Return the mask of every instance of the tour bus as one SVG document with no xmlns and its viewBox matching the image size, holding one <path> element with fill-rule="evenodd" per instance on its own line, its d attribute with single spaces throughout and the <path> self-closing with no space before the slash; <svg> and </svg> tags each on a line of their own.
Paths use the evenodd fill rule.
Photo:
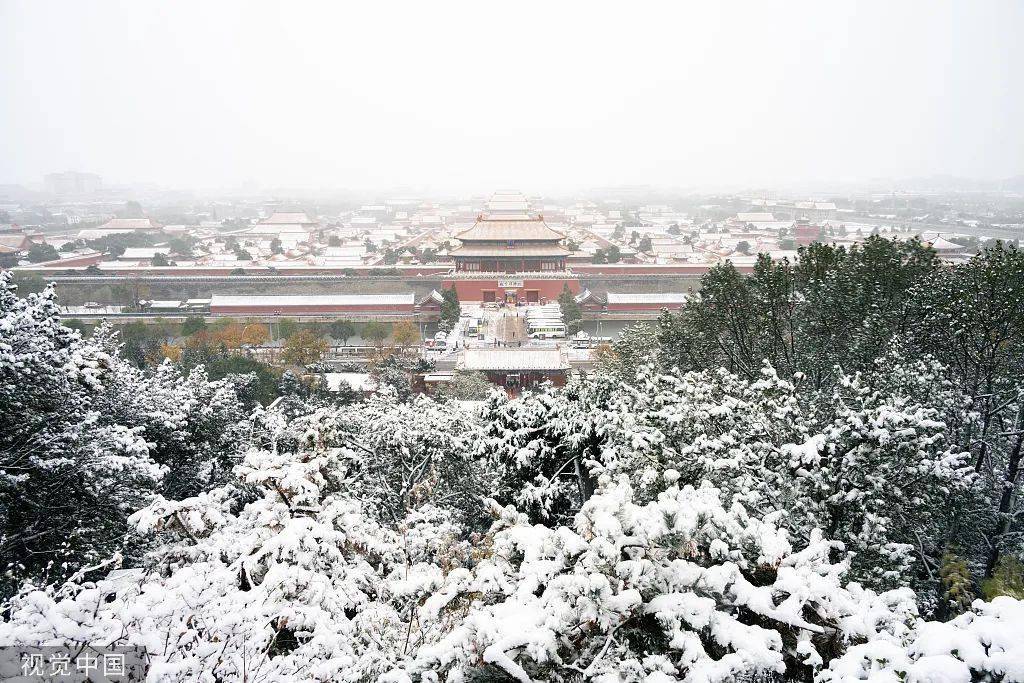
<svg viewBox="0 0 1024 683">
<path fill-rule="evenodd" d="M 537 320 L 528 323 L 528 333 L 529 337 L 537 339 L 564 338 L 566 334 L 566 327 L 561 321 L 555 320 Z"/>
<path fill-rule="evenodd" d="M 555 325 L 560 324 L 564 326 L 564 321 L 560 318 L 535 318 L 531 319 L 528 319 L 526 323 L 527 330 L 530 331 L 534 328 L 540 326 L 546 327 L 555 324 Z"/>
<path fill-rule="evenodd" d="M 536 315 L 534 316 L 528 316 L 526 320 L 528 326 L 535 322 L 564 322 L 562 315 Z"/>
</svg>

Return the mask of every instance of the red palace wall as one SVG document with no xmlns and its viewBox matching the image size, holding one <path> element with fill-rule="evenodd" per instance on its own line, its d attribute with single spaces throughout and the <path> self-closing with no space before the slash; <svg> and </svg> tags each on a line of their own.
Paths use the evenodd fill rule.
<svg viewBox="0 0 1024 683">
<path fill-rule="evenodd" d="M 700 276 L 708 272 L 715 264 L 578 264 L 574 264 L 571 269 L 576 273 L 584 276 L 593 274 L 612 275 L 642 275 L 663 274 L 686 275 Z M 753 266 L 736 266 L 737 271 L 746 273 L 753 272 Z"/>
<path fill-rule="evenodd" d="M 566 283 L 572 293 L 577 294 L 581 291 L 579 281 L 573 278 L 557 279 L 529 279 L 519 278 L 510 275 L 508 278 L 471 280 L 444 280 L 443 285 L 446 289 L 454 286 L 460 301 L 486 301 L 486 292 L 494 292 L 496 301 L 504 301 L 507 292 L 515 292 L 518 302 L 524 303 L 543 300 L 550 301 L 556 300 Z M 521 283 L 518 287 L 501 287 L 500 284 L 509 284 L 510 282 Z"/>
<path fill-rule="evenodd" d="M 447 274 L 453 266 L 447 266 L 364 266 L 352 268 L 326 267 L 314 267 L 290 268 L 283 266 L 275 270 L 265 267 L 241 267 L 245 274 L 253 276 L 288 275 L 306 276 L 311 275 L 346 275 L 371 276 L 373 270 L 384 270 L 389 272 L 394 267 L 397 271 L 397 275 L 406 276 Z M 105 267 L 98 275 L 109 276 L 229 276 L 237 267 L 198 267 L 194 268 L 173 266 L 161 267 L 147 267 L 143 264 L 132 267 Z M 74 268 L 82 271 L 83 276 L 90 274 L 83 271 L 85 267 L 99 262 L 108 257 L 101 255 L 34 265 L 41 271 L 60 271 L 66 268 Z"/>
</svg>

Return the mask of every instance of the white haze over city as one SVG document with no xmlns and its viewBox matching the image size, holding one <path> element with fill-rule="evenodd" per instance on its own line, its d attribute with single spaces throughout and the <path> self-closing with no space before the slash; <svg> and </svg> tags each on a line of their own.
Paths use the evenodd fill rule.
<svg viewBox="0 0 1024 683">
<path fill-rule="evenodd" d="M 938 174 L 994 180 L 1024 174 L 1024 95 L 1018 85 L 1024 58 L 1024 4 L 1016 2 L 674 3 L 518 3 L 1 2 L 0 10 L 0 183 L 38 183 L 45 173 L 68 169 L 98 173 L 113 183 L 150 182 L 182 188 L 230 188 L 246 183 L 311 188 L 420 188 L 476 192 L 506 186 L 545 190 L 642 183 L 685 188 L 915 177 Z"/>
</svg>

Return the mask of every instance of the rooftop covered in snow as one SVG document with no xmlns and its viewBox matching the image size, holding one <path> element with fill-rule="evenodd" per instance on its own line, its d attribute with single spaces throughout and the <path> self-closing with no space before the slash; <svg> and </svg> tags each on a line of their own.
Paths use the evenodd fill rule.
<svg viewBox="0 0 1024 683">
<path fill-rule="evenodd" d="M 569 367 L 558 348 L 533 349 L 527 348 L 470 348 L 462 352 L 458 367 L 463 370 L 494 371 L 564 370 Z"/>
</svg>

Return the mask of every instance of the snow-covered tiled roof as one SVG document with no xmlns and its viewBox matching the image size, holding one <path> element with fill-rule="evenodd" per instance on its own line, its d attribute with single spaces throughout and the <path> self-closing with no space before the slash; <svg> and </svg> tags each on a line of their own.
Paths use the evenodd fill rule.
<svg viewBox="0 0 1024 683">
<path fill-rule="evenodd" d="M 304 212 L 276 212 L 259 223 L 266 225 L 292 224 L 301 225 L 311 225 L 317 222 Z"/>
<path fill-rule="evenodd" d="M 124 234 L 134 232 L 130 229 L 102 229 L 91 228 L 87 229 L 83 229 L 78 232 L 77 237 L 79 239 L 87 240 L 98 239 L 112 235 Z"/>
<path fill-rule="evenodd" d="M 777 231 L 788 228 L 794 225 L 794 221 L 753 221 L 751 223 L 756 230 Z"/>
<path fill-rule="evenodd" d="M 154 257 L 158 254 L 166 255 L 170 253 L 170 247 L 140 247 L 132 248 L 130 247 L 125 249 L 120 258 L 125 259 L 150 259 Z"/>
<path fill-rule="evenodd" d="M 928 244 L 934 249 L 939 252 L 950 251 L 965 251 L 965 246 L 955 243 L 940 236 L 939 236 L 934 239 L 929 241 Z"/>
<path fill-rule="evenodd" d="M 376 384 L 368 373 L 325 373 L 323 377 L 328 389 L 333 392 L 339 391 L 342 383 L 346 384 L 351 388 L 357 391 L 372 391 L 376 388 Z"/>
<path fill-rule="evenodd" d="M 514 219 L 510 216 L 503 216 L 499 219 L 482 219 L 468 230 L 457 234 L 456 238 L 464 242 L 475 241 L 511 241 L 515 240 L 536 241 L 560 241 L 565 235 L 552 229 L 542 220 L 529 216 Z"/>
<path fill-rule="evenodd" d="M 278 223 L 270 224 L 264 223 L 260 223 L 246 230 L 245 233 L 256 235 L 276 235 L 282 237 L 292 237 L 296 236 L 304 238 L 308 238 L 309 232 L 308 226 L 297 223 L 288 223 L 290 224 Z"/>
<path fill-rule="evenodd" d="M 27 236 L 23 234 L 10 234 L 6 235 L 0 235 L 0 248 L 5 248 L 11 250 L 19 250 L 28 248 L 30 242 Z"/>
<path fill-rule="evenodd" d="M 558 370 L 567 369 L 568 365 L 564 359 L 559 349 L 542 349 L 473 348 L 464 350 L 459 365 L 460 369 L 485 371 L 489 370 L 501 371 Z"/>
<path fill-rule="evenodd" d="M 687 295 L 683 293 L 619 293 L 607 292 L 607 303 L 612 304 L 681 304 L 686 301 Z"/>
<path fill-rule="evenodd" d="M 147 217 L 148 218 L 114 218 L 99 227 L 100 230 L 148 230 L 160 228 L 160 224 Z"/>
<path fill-rule="evenodd" d="M 462 257 L 486 257 L 493 256 L 528 257 L 565 256 L 569 254 L 569 250 L 557 244 L 519 244 L 511 246 L 503 244 L 485 245 L 471 244 L 452 250 L 451 255 Z"/>
<path fill-rule="evenodd" d="M 320 255 L 327 257 L 352 257 L 350 256 L 360 257 L 366 254 L 366 248 L 364 244 L 360 243 L 359 244 L 338 246 L 321 248 Z"/>
<path fill-rule="evenodd" d="M 744 222 L 769 222 L 774 221 L 774 217 L 772 213 L 764 212 L 741 212 L 737 214 L 737 220 Z"/>
</svg>

